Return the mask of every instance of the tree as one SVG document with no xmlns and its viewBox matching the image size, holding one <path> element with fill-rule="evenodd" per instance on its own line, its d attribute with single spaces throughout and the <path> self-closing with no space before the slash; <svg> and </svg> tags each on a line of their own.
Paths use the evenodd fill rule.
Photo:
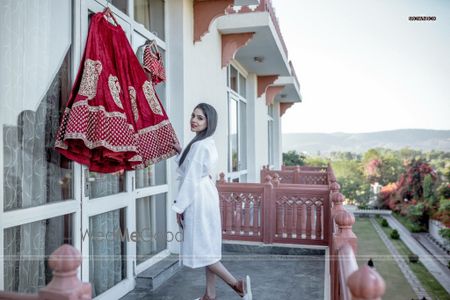
<svg viewBox="0 0 450 300">
<path fill-rule="evenodd" d="M 298 154 L 295 150 L 291 150 L 286 153 L 283 153 L 282 156 L 283 160 L 283 164 L 286 166 L 297 166 L 297 165 L 301 166 L 305 164 L 305 162 L 306 156 L 303 154 Z"/>
<path fill-rule="evenodd" d="M 434 181 L 431 175 L 427 174 L 424 178 L 423 183 L 423 197 L 429 207 L 433 207 L 436 203 L 437 199 L 436 200 L 434 185 Z"/>
<path fill-rule="evenodd" d="M 368 203 L 369 199 L 370 184 L 366 181 L 363 173 L 360 161 L 356 160 L 339 160 L 332 162 L 332 167 L 334 171 L 336 177 L 341 187 L 341 191 L 347 199 L 355 201 L 359 205 L 365 205 Z"/>
</svg>

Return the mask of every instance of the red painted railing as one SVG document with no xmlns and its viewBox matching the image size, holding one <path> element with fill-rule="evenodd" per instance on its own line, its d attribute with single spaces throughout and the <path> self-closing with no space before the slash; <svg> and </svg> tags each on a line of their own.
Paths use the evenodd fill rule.
<svg viewBox="0 0 450 300">
<path fill-rule="evenodd" d="M 279 184 L 276 180 L 268 177 L 265 183 L 226 183 L 222 172 L 221 180 L 216 184 L 219 192 L 223 233 L 223 238 L 233 240 L 259 241 L 266 243 L 290 243 L 320 245 L 328 245 L 330 240 L 330 222 L 331 210 L 328 185 Z"/>
<path fill-rule="evenodd" d="M 327 169 L 322 168 L 308 167 L 296 167 L 295 169 L 281 170 L 271 170 L 267 167 L 263 167 L 260 172 L 261 181 L 265 180 L 266 177 L 269 176 L 273 178 L 277 178 L 283 184 L 287 183 L 290 184 L 301 184 L 324 185 L 328 185 L 329 181 L 328 176 Z"/>
<path fill-rule="evenodd" d="M 219 191 L 221 216 L 223 227 L 223 238 L 227 239 L 253 241 L 264 241 L 264 232 L 265 218 L 264 213 L 270 205 L 270 195 L 272 187 L 270 183 L 266 184 L 238 183 L 226 184 L 223 178 L 218 182 L 217 187 Z"/>
<path fill-rule="evenodd" d="M 330 197 L 333 203 L 333 207 L 331 211 L 332 217 L 334 221 L 330 228 L 333 232 L 333 236 L 330 249 L 331 297 L 334 300 L 366 299 L 377 300 L 381 299 L 385 291 L 385 284 L 383 278 L 374 270 L 365 265 L 358 269 L 355 253 L 357 252 L 357 236 L 352 232 L 352 227 L 355 222 L 355 217 L 342 206 L 345 199 L 344 195 L 339 192 L 340 188 L 333 171 L 329 165 L 327 172 L 329 181 Z"/>
<path fill-rule="evenodd" d="M 343 208 L 344 196 L 339 192 L 340 188 L 331 166 L 301 172 L 297 166 L 294 170 L 270 170 L 264 167 L 261 173 L 264 183 L 225 183 L 223 172 L 217 186 L 219 192 L 222 217 L 223 238 L 227 240 L 256 241 L 267 243 L 281 243 L 328 246 L 330 250 L 331 299 L 335 300 L 346 299 L 380 299 L 385 290 L 384 282 L 377 272 L 365 266 L 358 269 L 355 254 L 357 250 L 357 238 L 352 231 L 352 226 L 355 221 L 354 216 Z M 299 175 L 307 174 L 312 176 L 302 178 L 321 178 L 312 180 L 311 184 L 295 183 L 291 182 L 301 182 Z"/>
<path fill-rule="evenodd" d="M 0 292 L 0 300 L 87 300 L 92 299 L 91 287 L 90 283 L 84 283 L 79 280 L 77 276 L 77 270 L 81 263 L 81 256 L 79 251 L 70 245 L 64 244 L 52 253 L 48 262 L 51 269 L 53 269 L 53 277 L 48 285 L 39 290 L 38 294 L 28 294 L 8 292 Z"/>
<path fill-rule="evenodd" d="M 326 167 L 322 167 L 304 166 L 288 166 L 282 165 L 281 168 L 282 171 L 293 171 L 297 170 L 302 171 L 312 171 L 323 172 L 327 172 L 328 168 Z"/>
<path fill-rule="evenodd" d="M 278 19 L 276 16 L 274 8 L 273 8 L 271 0 L 260 0 L 260 4 L 254 9 L 253 10 L 246 6 L 241 7 L 239 11 L 235 11 L 233 7 L 228 8 L 226 11 L 227 14 L 241 13 L 264 12 L 268 12 L 274 25 L 286 56 L 288 58 L 288 54 L 287 47 L 283 38 L 279 24 Z"/>
</svg>

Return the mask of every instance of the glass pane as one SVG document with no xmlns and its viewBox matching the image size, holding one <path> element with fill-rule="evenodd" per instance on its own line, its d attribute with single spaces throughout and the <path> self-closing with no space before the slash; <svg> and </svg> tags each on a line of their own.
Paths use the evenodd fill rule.
<svg viewBox="0 0 450 300">
<path fill-rule="evenodd" d="M 247 118 L 246 111 L 246 103 L 241 101 L 240 102 L 240 108 L 239 115 L 240 113 L 239 120 L 240 120 L 239 125 L 239 151 L 240 151 L 239 155 L 240 159 L 239 170 L 246 170 L 247 168 L 247 126 L 246 122 Z"/>
<path fill-rule="evenodd" d="M 59 121 L 66 104 L 70 90 L 70 61 L 69 50 L 59 70 L 36 110 L 25 109 L 27 103 L 19 101 L 1 101 L 0 108 L 2 115 L 1 121 L 3 136 L 3 161 L 4 183 L 3 187 L 5 211 L 36 206 L 52 202 L 56 202 L 73 198 L 73 164 L 54 150 L 55 137 L 59 126 Z"/>
<path fill-rule="evenodd" d="M 230 80 L 229 78 L 230 83 L 230 87 L 233 91 L 237 92 L 238 91 L 237 86 L 237 78 L 238 74 L 236 69 L 232 66 L 230 66 Z"/>
<path fill-rule="evenodd" d="M 239 73 L 239 93 L 242 97 L 246 98 L 246 79 L 243 75 Z"/>
<path fill-rule="evenodd" d="M 50 282 L 52 275 L 50 268 L 48 266 L 48 259 L 50 254 L 63 244 L 72 244 L 72 219 L 71 215 L 66 215 L 4 229 L 4 274 L 5 282 L 4 291 L 10 291 L 28 293 L 35 293 L 41 288 Z"/>
<path fill-rule="evenodd" d="M 143 24 L 145 28 L 157 35 L 160 39 L 164 40 L 165 36 L 164 29 L 165 31 L 164 22 L 164 0 L 134 0 L 134 14 L 135 20 L 139 23 Z"/>
<path fill-rule="evenodd" d="M 166 160 L 162 161 L 157 163 L 158 164 L 153 165 L 141 170 L 136 170 L 136 188 L 142 188 L 157 185 L 167 184 L 167 167 Z"/>
<path fill-rule="evenodd" d="M 237 101 L 230 99 L 229 102 L 230 107 L 229 108 L 229 123 L 230 121 L 229 128 L 229 138 L 230 146 L 229 146 L 231 153 L 230 152 L 231 166 L 231 170 L 229 171 L 237 171 L 238 169 L 238 131 L 237 133 L 238 125 L 238 118 L 237 114 L 238 112 L 237 105 Z"/>
<path fill-rule="evenodd" d="M 155 195 L 154 196 L 141 198 L 136 200 L 136 230 L 138 238 L 137 241 L 137 262 L 138 264 L 167 248 L 167 239 L 175 240 L 175 238 L 180 239 L 179 234 L 175 233 L 168 233 L 166 225 L 166 193 L 163 194 Z"/>
<path fill-rule="evenodd" d="M 112 4 L 121 11 L 126 14 L 128 14 L 128 0 L 106 0 Z"/>
<path fill-rule="evenodd" d="M 89 184 L 89 198 L 91 199 L 103 197 L 123 192 L 125 191 L 125 171 L 120 171 L 115 173 L 107 174 L 103 173 L 89 172 L 89 176 L 88 180 Z"/>
<path fill-rule="evenodd" d="M 131 236 L 125 229 L 125 210 L 121 209 L 105 213 L 89 218 L 89 276 L 92 287 L 93 297 L 97 296 L 115 285 L 122 280 L 126 278 L 126 240 Z"/>
</svg>

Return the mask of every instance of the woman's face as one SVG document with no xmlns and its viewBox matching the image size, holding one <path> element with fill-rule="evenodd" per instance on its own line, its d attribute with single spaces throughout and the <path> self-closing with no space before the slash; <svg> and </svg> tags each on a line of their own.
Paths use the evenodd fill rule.
<svg viewBox="0 0 450 300">
<path fill-rule="evenodd" d="M 204 113 L 200 108 L 196 108 L 191 115 L 190 126 L 191 124 L 191 131 L 194 132 L 198 133 L 201 132 L 207 128 L 207 120 Z"/>
</svg>

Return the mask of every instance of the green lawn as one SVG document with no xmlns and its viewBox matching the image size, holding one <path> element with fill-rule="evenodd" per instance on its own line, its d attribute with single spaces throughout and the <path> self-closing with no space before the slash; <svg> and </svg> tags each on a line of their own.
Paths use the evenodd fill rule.
<svg viewBox="0 0 450 300">
<path fill-rule="evenodd" d="M 383 278 L 386 284 L 386 292 L 382 299 L 397 300 L 402 300 L 416 298 L 416 295 L 404 277 L 398 266 L 389 251 L 386 247 L 383 242 L 375 231 L 368 218 L 356 218 L 356 222 L 353 226 L 353 231 L 358 237 L 358 251 L 357 258 L 359 266 L 366 264 L 370 257 L 371 258 L 377 271 Z"/>
<path fill-rule="evenodd" d="M 422 284 L 430 296 L 434 299 L 444 299 L 449 300 L 450 296 L 444 288 L 440 284 L 428 271 L 420 261 L 417 263 L 409 263 L 408 256 L 412 253 L 409 248 L 405 245 L 401 239 L 397 240 L 392 240 L 391 240 L 399 253 L 406 258 L 406 262 Z M 392 229 L 388 227 L 382 227 L 384 232 L 389 236 Z M 379 224 L 381 221 L 381 217 L 378 220 Z"/>
</svg>

